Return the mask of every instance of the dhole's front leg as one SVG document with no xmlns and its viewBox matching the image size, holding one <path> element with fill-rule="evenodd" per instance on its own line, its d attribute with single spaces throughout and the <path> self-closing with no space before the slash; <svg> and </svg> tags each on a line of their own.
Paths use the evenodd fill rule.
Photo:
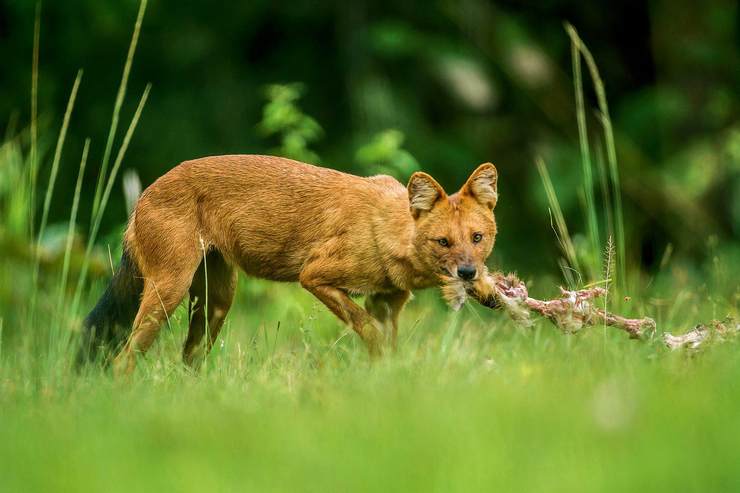
<svg viewBox="0 0 740 493">
<path fill-rule="evenodd" d="M 340 289 L 326 285 L 315 285 L 308 279 L 301 278 L 301 285 L 314 295 L 323 303 L 339 318 L 354 329 L 366 344 L 371 357 L 380 356 L 384 337 L 379 323 L 351 299 L 346 292 Z"/>
<path fill-rule="evenodd" d="M 397 291 L 386 293 L 379 293 L 368 295 L 365 302 L 365 306 L 368 313 L 383 324 L 389 332 L 391 347 L 395 350 L 397 345 L 398 319 L 401 311 L 411 295 L 410 291 Z"/>
</svg>

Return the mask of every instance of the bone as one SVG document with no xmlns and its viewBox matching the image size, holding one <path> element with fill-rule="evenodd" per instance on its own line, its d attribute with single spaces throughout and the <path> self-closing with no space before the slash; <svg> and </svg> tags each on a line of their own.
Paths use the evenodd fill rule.
<svg viewBox="0 0 740 493">
<path fill-rule="evenodd" d="M 596 305 L 595 300 L 606 295 L 607 291 L 600 287 L 572 291 L 561 288 L 561 294 L 559 298 L 548 300 L 540 300 L 529 296 L 526 285 L 513 274 L 490 273 L 486 272 L 474 281 L 469 283 L 454 279 L 447 279 L 442 286 L 443 295 L 453 309 L 459 309 L 469 297 L 490 308 L 502 309 L 513 319 L 521 324 L 528 326 L 532 324 L 532 314 L 538 314 L 550 320 L 557 328 L 567 333 L 576 332 L 587 326 L 604 325 L 616 328 L 627 332 L 631 338 L 639 339 L 654 333 L 657 324 L 650 318 L 631 319 L 608 312 Z"/>
<path fill-rule="evenodd" d="M 740 334 L 740 323 L 737 323 L 732 317 L 728 317 L 722 321 L 714 320 L 708 326 L 703 324 L 698 325 L 688 332 L 680 335 L 675 336 L 669 333 L 664 333 L 663 338 L 665 345 L 673 350 L 684 348 L 691 350 L 696 350 L 709 341 L 724 342 L 733 338 Z"/>
<path fill-rule="evenodd" d="M 548 300 L 541 300 L 530 297 L 526 285 L 513 274 L 508 274 L 483 272 L 477 279 L 471 282 L 465 282 L 455 278 L 443 278 L 442 283 L 442 294 L 452 308 L 457 310 L 470 298 L 489 308 L 502 309 L 514 320 L 522 325 L 529 326 L 533 325 L 532 314 L 538 314 L 550 320 L 557 328 L 567 333 L 576 332 L 587 326 L 605 325 L 627 332 L 632 339 L 643 339 L 653 335 L 656 330 L 656 322 L 651 318 L 627 318 L 607 311 L 595 305 L 594 300 L 606 296 L 607 292 L 604 288 L 598 287 L 572 291 L 560 288 L 561 294 L 559 298 Z M 730 316 L 721 321 L 715 320 L 708 325 L 700 324 L 690 331 L 680 335 L 673 335 L 667 332 L 662 333 L 663 343 L 672 350 L 684 348 L 693 352 L 711 342 L 725 342 L 740 335 L 740 324 Z"/>
</svg>

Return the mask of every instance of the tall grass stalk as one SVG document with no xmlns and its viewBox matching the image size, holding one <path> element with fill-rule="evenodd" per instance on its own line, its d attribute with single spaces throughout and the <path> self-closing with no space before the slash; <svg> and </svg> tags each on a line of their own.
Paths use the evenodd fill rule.
<svg viewBox="0 0 740 493">
<path fill-rule="evenodd" d="M 604 284 L 605 293 L 603 299 L 603 307 L 605 311 L 608 311 L 609 293 L 611 286 L 611 279 L 613 274 L 614 256 L 614 243 L 611 235 L 608 236 L 604 255 L 604 271 L 603 273 L 605 286 Z M 607 332 L 607 328 L 606 321 L 604 321 L 603 330 L 604 343 L 606 344 Z"/>
<path fill-rule="evenodd" d="M 543 184 L 550 208 L 555 221 L 556 231 L 556 235 L 570 267 L 580 272 L 580 268 L 574 245 L 571 238 L 555 191 L 544 161 L 539 156 L 536 160 L 536 165 L 543 183 Z"/>
<path fill-rule="evenodd" d="M 606 213 L 607 229 L 606 227 L 607 235 L 611 237 L 613 242 L 614 229 L 613 207 L 611 199 L 611 192 L 609 186 L 609 174 L 606 165 L 602 147 L 597 142 L 595 154 L 596 158 L 597 167 L 599 174 L 599 181 L 603 204 L 604 209 Z"/>
<path fill-rule="evenodd" d="M 208 280 L 207 254 L 203 237 L 199 239 L 203 256 L 204 276 L 204 283 L 205 287 L 204 294 L 204 331 L 205 337 L 204 341 L 206 350 L 203 353 L 203 359 L 202 363 L 204 363 L 208 355 L 208 348 L 210 347 L 209 318 L 208 304 L 209 302 L 208 289 L 209 291 Z"/>
<path fill-rule="evenodd" d="M 589 266 L 591 270 L 591 274 L 595 275 L 597 271 L 596 267 L 599 263 L 600 249 L 599 231 L 593 190 L 594 186 L 592 168 L 587 130 L 580 58 L 578 48 L 575 43 L 571 41 L 572 70 L 573 71 L 577 121 L 584 183 L 584 190 L 587 219 L 593 264 Z"/>
<path fill-rule="evenodd" d="M 35 310 L 36 300 L 38 292 L 38 280 L 40 264 L 41 244 L 47 221 L 60 161 L 69 123 L 75 103 L 77 94 L 82 77 L 83 71 L 79 70 L 75 79 L 70 95 L 64 116 L 62 125 L 56 146 L 45 197 L 41 221 L 39 228 L 34 254 L 35 259 L 32 278 L 33 282 L 32 288 L 30 317 L 33 317 Z"/>
<path fill-rule="evenodd" d="M 75 79 L 68 102 L 59 136 L 57 142 L 50 172 L 49 182 L 47 186 L 43 207 L 41 221 L 39 228 L 38 238 L 36 251 L 37 257 L 40 251 L 41 240 L 47 224 L 49 212 L 59 166 L 69 124 L 74 107 L 78 90 L 82 79 L 83 71 L 79 70 Z"/>
<path fill-rule="evenodd" d="M 114 106 L 110 129 L 108 135 L 94 196 L 91 217 L 91 224 L 98 214 L 101 203 L 101 195 L 105 181 L 113 145 L 119 121 L 121 108 L 126 95 L 128 80 L 138 41 L 140 31 L 147 4 L 147 0 L 141 0 L 134 29 L 128 51 Z"/>
<path fill-rule="evenodd" d="M 151 84 L 148 84 L 144 90 L 126 133 L 113 165 L 104 190 L 101 199 L 99 207 L 91 228 L 77 283 L 72 305 L 71 304 L 72 313 L 76 313 L 80 300 L 82 291 L 86 278 L 91 254 L 102 220 L 103 214 L 107 205 L 119 169 L 131 140 L 133 134 L 137 125 L 151 89 Z"/>
<path fill-rule="evenodd" d="M 67 288 L 69 269 L 78 209 L 82 183 L 84 175 L 90 144 L 90 140 L 88 137 L 85 142 L 79 168 L 70 216 L 66 241 L 61 280 L 56 313 L 61 314 Z"/>
<path fill-rule="evenodd" d="M 31 83 L 30 148 L 30 181 L 29 212 L 29 237 L 33 243 L 35 233 L 34 229 L 35 225 L 36 197 L 38 170 L 38 83 L 39 61 L 40 39 L 40 23 L 41 3 L 37 2 L 36 7 L 34 26 L 34 42 L 32 60 Z"/>
<path fill-rule="evenodd" d="M 606 101 L 604 98 L 602 113 L 602 123 L 606 138 L 608 162 L 614 199 L 614 213 L 616 230 L 617 262 L 617 268 L 619 280 L 619 285 L 624 291 L 627 281 L 626 274 L 627 270 L 626 261 L 626 237 L 624 227 L 624 223 L 620 181 L 616 157 L 616 153 L 611 122 L 607 112 Z"/>
<path fill-rule="evenodd" d="M 600 114 L 600 122 L 603 128 L 614 202 L 615 236 L 617 255 L 616 267 L 619 287 L 623 290 L 626 285 L 626 241 L 624 225 L 620 183 L 613 130 L 605 91 L 605 87 L 591 52 L 583 42 L 572 24 L 566 23 L 566 30 L 573 44 L 581 54 L 589 70 L 598 102 Z"/>
</svg>

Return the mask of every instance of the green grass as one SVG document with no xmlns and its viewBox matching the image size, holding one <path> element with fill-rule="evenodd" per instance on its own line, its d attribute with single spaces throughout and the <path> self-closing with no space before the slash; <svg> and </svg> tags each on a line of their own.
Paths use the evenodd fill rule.
<svg viewBox="0 0 740 493">
<path fill-rule="evenodd" d="M 118 381 L 95 367 L 79 375 L 70 370 L 71 353 L 24 342 L 23 336 L 2 349 L 0 368 L 0 489 L 4 491 L 251 491 L 488 491 L 497 488 L 513 491 L 736 491 L 740 484 L 736 466 L 740 426 L 740 355 L 735 344 L 714 347 L 698 355 L 667 352 L 657 339 L 641 342 L 598 328 L 573 336 L 564 336 L 542 321 L 532 329 L 517 328 L 499 314 L 470 305 L 453 314 L 440 306 L 436 291 L 422 292 L 403 315 L 400 352 L 371 365 L 357 337 L 344 331 L 324 308 L 296 286 L 244 281 L 222 338 L 198 374 L 186 371 L 178 361 L 187 319 L 185 306 L 180 308 L 131 379 Z M 698 295 L 689 294 L 685 305 L 654 310 L 663 326 L 686 327 L 682 320 L 734 308 L 717 303 L 697 312 L 690 307 Z"/>
</svg>

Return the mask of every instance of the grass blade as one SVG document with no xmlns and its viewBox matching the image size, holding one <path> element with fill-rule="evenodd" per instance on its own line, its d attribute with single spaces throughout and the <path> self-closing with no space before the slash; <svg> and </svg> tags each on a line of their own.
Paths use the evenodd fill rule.
<svg viewBox="0 0 740 493">
<path fill-rule="evenodd" d="M 599 233 L 593 189 L 594 187 L 586 120 L 581 68 L 579 50 L 571 35 L 571 50 L 576 106 L 576 110 L 579 138 L 579 144 L 581 156 L 584 184 L 585 202 L 589 235 L 591 246 L 591 253 L 590 257 L 594 259 L 595 265 L 590 266 L 592 276 L 596 274 L 597 270 L 596 265 L 599 265 L 600 247 Z"/>
<path fill-rule="evenodd" d="M 81 190 L 82 183 L 89 151 L 90 139 L 88 138 L 85 142 L 79 168 L 75 189 L 70 217 L 66 242 L 59 296 L 58 300 L 56 312 L 61 319 L 61 312 L 64 301 L 67 285 L 72 246 L 73 246 L 74 233 Z"/>
<path fill-rule="evenodd" d="M 615 233 L 617 249 L 619 286 L 624 290 L 626 285 L 626 239 L 625 235 L 620 181 L 614 140 L 611 122 L 606 104 L 606 99 L 604 98 L 602 103 L 600 102 L 602 121 L 605 135 L 607 151 L 607 157 L 612 187 L 612 194 L 614 198 L 614 219 L 616 227 Z"/>
<path fill-rule="evenodd" d="M 594 86 L 600 113 L 600 120 L 603 127 L 612 192 L 614 203 L 615 239 L 617 254 L 616 268 L 619 288 L 624 289 L 626 285 L 626 243 L 621 195 L 621 190 L 614 137 L 604 85 L 591 52 L 583 42 L 575 29 L 571 24 L 566 23 L 566 30 L 586 63 Z"/>
<path fill-rule="evenodd" d="M 203 309 L 204 319 L 204 329 L 206 349 L 203 354 L 203 362 L 204 364 L 208 355 L 210 346 L 209 307 L 209 295 L 207 259 L 207 255 L 204 241 L 202 237 L 199 238 L 203 257 L 204 275 L 204 305 Z M 266 350 L 269 350 L 269 346 L 266 344 Z"/>
<path fill-rule="evenodd" d="M 45 196 L 43 211 L 34 253 L 35 259 L 32 278 L 33 284 L 29 316 L 34 316 L 38 286 L 38 280 L 40 264 L 41 243 L 48 219 L 48 215 L 62 152 L 70 119 L 72 114 L 76 99 L 77 94 L 82 77 L 83 71 L 79 70 L 76 77 L 71 91 L 57 143 L 50 173 L 50 177 Z"/>
<path fill-rule="evenodd" d="M 50 207 L 62 152 L 66 138 L 66 135 L 76 99 L 77 94 L 82 77 L 83 71 L 79 70 L 75 79 L 64 116 L 63 122 L 57 143 L 50 173 L 50 177 L 45 196 L 38 236 L 37 247 L 37 256 L 40 249 L 41 238 L 44 232 L 48 219 L 48 215 Z"/>
<path fill-rule="evenodd" d="M 606 168 L 605 159 L 602 147 L 601 147 L 597 141 L 596 152 L 595 150 L 597 168 L 598 170 L 599 182 L 603 203 L 603 207 L 606 213 L 607 227 L 606 225 L 607 236 L 611 237 L 613 244 L 614 228 L 613 208 L 611 198 L 611 192 L 609 186 L 609 179 L 608 172 Z"/>
<path fill-rule="evenodd" d="M 558 240 L 570 266 L 578 272 L 580 272 L 580 268 L 577 257 L 574 245 L 571 238 L 555 191 L 544 161 L 540 158 L 536 158 L 536 165 L 541 177 L 550 208 L 555 221 L 556 229 L 556 233 Z"/>
<path fill-rule="evenodd" d="M 89 259 L 102 221 L 102 217 L 108 202 L 112 188 L 115 182 L 116 177 L 146 102 L 152 85 L 148 83 L 142 95 L 131 122 L 127 130 L 113 166 L 104 191 L 102 195 L 99 207 L 90 232 L 82 265 L 79 275 L 72 305 L 72 313 L 76 313 L 89 266 Z"/>
<path fill-rule="evenodd" d="M 105 182 L 113 144 L 118 126 L 121 108 L 126 95 L 128 80 L 139 37 L 140 30 L 147 4 L 147 0 L 141 0 L 129 48 L 115 102 L 111 123 L 102 161 L 94 196 L 91 218 L 91 222 L 93 222 L 99 211 L 102 189 Z"/>
<path fill-rule="evenodd" d="M 39 61 L 40 39 L 40 22 L 41 4 L 39 1 L 36 6 L 34 29 L 34 43 L 32 59 L 31 90 L 30 155 L 30 187 L 29 210 L 29 231 L 31 242 L 34 240 L 34 236 L 36 201 L 36 194 L 38 171 L 38 83 Z"/>
</svg>

